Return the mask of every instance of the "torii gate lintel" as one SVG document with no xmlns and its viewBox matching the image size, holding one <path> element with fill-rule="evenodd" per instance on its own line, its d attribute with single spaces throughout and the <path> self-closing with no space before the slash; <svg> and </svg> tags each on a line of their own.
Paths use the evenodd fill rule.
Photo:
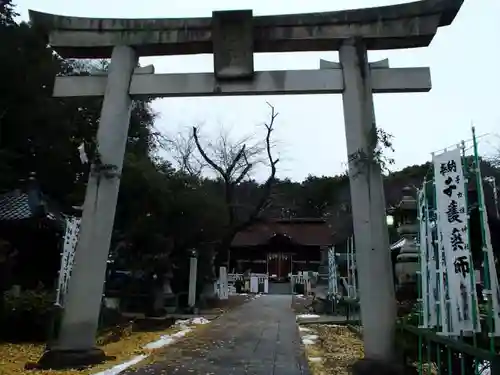
<svg viewBox="0 0 500 375">
<path fill-rule="evenodd" d="M 343 73 L 339 63 L 335 68 L 322 68 L 314 70 L 256 71 L 251 79 L 218 80 L 213 73 L 153 74 L 146 71 L 133 73 L 128 93 L 134 98 L 153 97 L 159 98 L 204 96 L 202 97 L 223 96 L 322 94 L 341 94 L 344 89 L 344 82 Z M 430 68 L 378 68 L 375 64 L 371 69 L 372 93 L 409 93 L 430 91 L 431 87 Z M 56 77 L 53 94 L 56 97 L 104 96 L 107 84 L 107 76 L 102 74 L 90 76 L 68 76 Z"/>
</svg>

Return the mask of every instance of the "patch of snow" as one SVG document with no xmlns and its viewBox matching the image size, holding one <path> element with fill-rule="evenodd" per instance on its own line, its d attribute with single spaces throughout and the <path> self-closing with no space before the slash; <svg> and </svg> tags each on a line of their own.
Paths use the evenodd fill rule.
<svg viewBox="0 0 500 375">
<path fill-rule="evenodd" d="M 315 318 L 319 318 L 321 316 L 314 314 L 300 314 L 299 316 L 298 314 L 296 318 L 299 319 Z"/>
<path fill-rule="evenodd" d="M 158 340 L 151 342 L 147 344 L 142 348 L 150 350 L 158 349 L 165 346 L 172 344 L 175 340 L 183 337 L 188 333 L 192 331 L 192 329 L 188 327 L 186 327 L 182 329 L 182 330 L 171 335 L 165 335 L 161 336 Z"/>
<path fill-rule="evenodd" d="M 318 335 L 310 334 L 312 335 L 305 335 L 301 337 L 304 339 L 310 340 L 314 341 L 318 339 Z"/>
<path fill-rule="evenodd" d="M 134 365 L 138 363 L 149 356 L 145 355 L 139 355 L 134 357 L 130 360 L 121 364 L 116 365 L 109 369 L 97 373 L 94 375 L 116 375 L 125 370 L 129 367 Z"/>
<path fill-rule="evenodd" d="M 193 330 L 190 328 L 186 328 L 172 335 L 173 338 L 180 338 L 184 337 L 187 333 L 191 332 Z"/>
<path fill-rule="evenodd" d="M 184 328 L 188 327 L 190 325 L 194 325 L 207 324 L 211 322 L 207 319 L 203 317 L 195 317 L 193 318 L 181 320 L 177 320 L 175 323 L 175 326 L 180 326 L 178 327 Z"/>
<path fill-rule="evenodd" d="M 181 320 L 177 320 L 174 325 L 182 329 L 181 330 L 171 335 L 163 335 L 157 340 L 149 343 L 143 346 L 143 349 L 150 350 L 158 349 L 170 345 L 193 330 L 188 325 L 198 325 L 211 323 L 210 321 L 203 317 L 196 317 L 191 319 Z M 93 375 L 116 375 L 139 362 L 148 357 L 145 353 L 144 355 L 139 355 L 134 357 L 130 360 L 121 364 L 114 366 L 111 368 L 95 374 Z"/>
<path fill-rule="evenodd" d="M 304 327 L 300 326 L 299 327 L 299 331 L 302 332 L 310 332 L 313 331 L 309 328 Z"/>
<path fill-rule="evenodd" d="M 311 345 L 315 344 L 315 343 L 318 338 L 318 336 L 316 335 L 306 335 L 302 336 L 302 341 L 304 345 Z"/>
<path fill-rule="evenodd" d="M 164 346 L 170 345 L 174 340 L 170 335 L 163 335 L 157 340 L 149 343 L 143 346 L 144 349 L 151 350 L 158 349 Z"/>
<path fill-rule="evenodd" d="M 196 317 L 198 318 L 194 318 L 191 320 L 191 324 L 197 325 L 201 325 L 210 323 L 211 322 L 207 319 L 203 317 Z"/>
<path fill-rule="evenodd" d="M 312 362 L 321 362 L 322 360 L 322 358 L 320 357 L 309 357 L 308 360 Z"/>
<path fill-rule="evenodd" d="M 181 328 L 181 330 L 171 335 L 164 335 L 160 337 L 160 339 L 145 345 L 144 348 L 149 350 L 158 349 L 164 346 L 169 345 L 177 339 L 184 337 L 188 333 L 192 331 L 192 328 L 189 327 L 189 325 L 201 325 L 210 323 L 210 321 L 203 317 L 196 317 L 191 319 L 181 320 L 177 320 L 174 325 Z"/>
<path fill-rule="evenodd" d="M 295 295 L 295 297 L 301 299 L 299 298 L 304 298 L 306 297 L 302 294 L 299 294 Z"/>
</svg>

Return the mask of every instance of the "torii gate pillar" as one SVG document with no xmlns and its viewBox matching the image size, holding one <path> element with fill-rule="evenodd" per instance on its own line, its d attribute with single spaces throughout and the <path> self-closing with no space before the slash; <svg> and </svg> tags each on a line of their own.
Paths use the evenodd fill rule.
<svg viewBox="0 0 500 375">
<path fill-rule="evenodd" d="M 369 160 L 376 138 L 376 125 L 373 101 L 373 72 L 380 71 L 392 72 L 398 69 L 389 69 L 389 59 L 368 63 L 367 49 L 362 39 L 353 39 L 346 40 L 339 50 L 340 63 L 320 60 L 320 69 L 342 69 L 344 84 L 342 95 L 349 171 L 353 226 L 355 238 L 360 301 L 365 357 L 385 359 L 391 358 L 394 353 L 393 340 L 396 309 L 388 233 L 385 214 L 386 210 L 383 182 L 380 166 L 373 160 Z M 403 87 L 409 83 L 410 75 L 398 77 Z M 421 88 L 425 87 L 425 80 L 421 80 Z"/>
<path fill-rule="evenodd" d="M 82 216 L 82 224 L 75 254 L 74 266 L 70 277 L 61 324 L 59 336 L 54 346 L 50 348 L 40 360 L 38 365 L 43 368 L 49 368 L 55 364 L 59 368 L 68 368 L 102 362 L 105 358 L 105 353 L 95 346 L 95 335 L 97 331 L 109 250 L 113 228 L 121 175 L 129 127 L 132 100 L 129 94 L 130 81 L 139 60 L 136 53 L 130 46 L 115 46 L 113 50 L 107 76 L 106 92 L 103 102 L 97 136 L 97 142 L 100 161 L 92 165 L 87 186 Z"/>
<path fill-rule="evenodd" d="M 366 48 L 362 40 L 353 40 L 346 41 L 339 51 L 340 62 L 342 66 L 345 86 L 343 94 L 343 104 L 349 171 L 353 226 L 355 237 L 357 265 L 365 357 L 387 359 L 394 355 L 394 342 L 393 338 L 396 315 L 396 306 L 389 245 L 388 230 L 386 222 L 386 209 L 382 175 L 380 165 L 365 155 L 371 155 L 375 146 L 376 129 L 371 82 L 371 71 L 368 61 Z"/>
</svg>

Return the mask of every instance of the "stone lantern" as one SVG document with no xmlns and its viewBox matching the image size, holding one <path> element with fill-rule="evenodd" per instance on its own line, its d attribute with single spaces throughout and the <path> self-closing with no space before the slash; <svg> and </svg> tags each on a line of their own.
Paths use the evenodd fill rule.
<svg viewBox="0 0 500 375">
<path fill-rule="evenodd" d="M 403 190 L 403 198 L 393 211 L 393 214 L 398 225 L 397 229 L 400 239 L 390 247 L 392 252 L 398 255 L 395 258 L 395 276 L 398 288 L 408 284 L 415 284 L 418 267 L 418 256 L 417 235 L 419 228 L 417 217 L 417 203 L 411 188 L 405 187 Z"/>
</svg>

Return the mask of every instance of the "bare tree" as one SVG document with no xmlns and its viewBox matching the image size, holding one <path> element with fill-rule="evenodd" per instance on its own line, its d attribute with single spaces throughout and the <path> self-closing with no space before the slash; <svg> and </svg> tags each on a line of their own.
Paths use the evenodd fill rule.
<svg viewBox="0 0 500 375">
<path fill-rule="evenodd" d="M 169 151 L 178 167 L 187 174 L 200 178 L 208 169 L 215 174 L 222 185 L 224 205 L 227 215 L 224 227 L 218 241 L 214 243 L 206 244 L 203 253 L 210 265 L 205 269 L 210 272 L 202 277 L 211 290 L 215 269 L 215 261 L 218 254 L 222 255 L 228 250 L 236 234 L 254 223 L 270 203 L 272 188 L 276 178 L 276 169 L 279 159 L 273 157 L 272 152 L 274 144 L 272 138 L 275 120 L 278 115 L 273 106 L 267 102 L 270 108 L 270 118 L 263 124 L 266 131 L 264 139 L 256 139 L 254 135 L 234 140 L 227 131 L 223 130 L 215 140 L 204 142 L 198 126 L 193 127 L 188 134 L 180 133 L 177 137 L 169 138 L 160 135 L 157 141 L 161 147 Z M 265 166 L 270 169 L 265 181 L 258 189 L 259 196 L 250 203 L 240 204 L 238 198 L 241 192 L 242 183 L 252 180 L 252 176 L 258 166 Z"/>
<path fill-rule="evenodd" d="M 220 242 L 218 251 L 223 251 L 228 249 L 236 234 L 250 225 L 258 218 L 269 202 L 272 186 L 275 180 L 276 172 L 276 166 L 279 160 L 273 158 L 272 151 L 273 145 L 271 136 L 274 129 L 274 123 L 278 114 L 273 106 L 267 102 L 271 110 L 270 119 L 264 125 L 266 132 L 265 142 L 249 145 L 250 138 L 246 138 L 235 143 L 229 142 L 228 136 L 221 136 L 215 144 L 202 145 L 197 127 L 192 128 L 192 137 L 197 149 L 203 160 L 222 180 L 224 189 L 224 198 L 227 211 L 227 227 L 224 235 Z M 262 186 L 260 198 L 244 218 L 236 214 L 235 188 L 247 178 L 256 166 L 263 163 L 267 164 L 269 168 L 269 175 Z"/>
<path fill-rule="evenodd" d="M 265 139 L 259 139 L 254 136 L 249 136 L 235 140 L 230 135 L 228 131 L 223 130 L 216 139 L 204 142 L 198 126 L 193 127 L 189 133 L 180 134 L 174 139 L 169 139 L 167 143 L 163 142 L 163 147 L 167 146 L 179 168 L 186 173 L 199 177 L 209 170 L 216 175 L 222 186 L 224 206 L 227 216 L 219 238 L 215 243 L 205 244 L 203 254 L 207 262 L 208 267 L 204 267 L 206 274 L 202 276 L 205 284 L 204 291 L 213 290 L 212 283 L 215 273 L 216 259 L 227 253 L 232 242 L 237 233 L 251 225 L 259 217 L 270 202 L 272 189 L 276 174 L 276 166 L 279 160 L 274 158 L 272 154 L 273 146 L 272 135 L 276 118 L 278 114 L 273 106 L 267 102 L 270 108 L 270 116 L 268 121 L 263 124 L 266 131 Z M 238 202 L 241 192 L 242 183 L 250 180 L 257 167 L 265 165 L 270 170 L 265 181 L 259 188 L 257 198 L 253 197 L 251 204 L 246 198 L 244 206 Z"/>
</svg>

